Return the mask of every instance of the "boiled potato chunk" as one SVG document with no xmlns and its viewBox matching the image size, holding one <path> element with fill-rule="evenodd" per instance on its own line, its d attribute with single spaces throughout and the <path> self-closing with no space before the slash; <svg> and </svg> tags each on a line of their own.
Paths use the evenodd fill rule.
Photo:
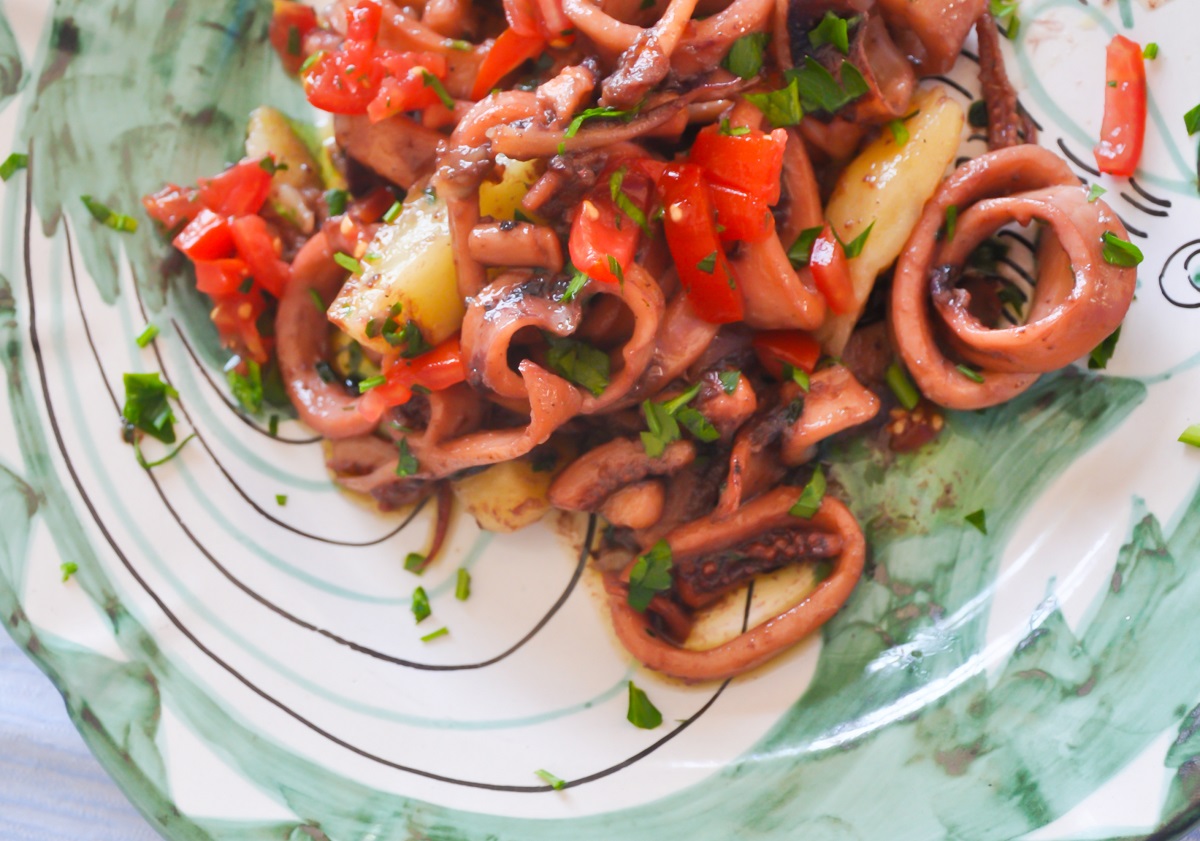
<svg viewBox="0 0 1200 841">
<path fill-rule="evenodd" d="M 395 322 L 400 325 L 413 320 L 427 343 L 435 345 L 459 331 L 466 308 L 458 292 L 446 203 L 433 193 L 412 190 L 394 223 L 381 226 L 363 258 L 364 271 L 359 275 L 351 275 L 328 310 L 330 320 L 363 346 L 384 354 L 392 349 L 383 336 L 383 327 L 396 311 Z"/>
<path fill-rule="evenodd" d="M 550 471 L 535 471 L 531 462 L 524 460 L 516 460 L 497 464 L 477 473 L 452 481 L 453 490 L 467 512 L 474 517 L 482 529 L 495 532 L 514 532 L 540 519 L 551 507 L 547 495 L 554 473 Z"/>
<path fill-rule="evenodd" d="M 322 184 L 316 162 L 306 145 L 293 129 L 291 121 L 279 111 L 268 106 L 262 106 L 251 112 L 248 123 L 245 147 L 247 157 L 261 159 L 269 154 L 273 156 L 277 167 L 273 177 L 273 185 L 286 185 L 297 189 L 320 188 Z"/>
<path fill-rule="evenodd" d="M 891 131 L 883 131 L 842 172 L 826 207 L 826 217 L 844 242 L 850 242 L 875 223 L 860 255 L 848 262 L 856 303 L 854 311 L 840 315 L 831 313 L 816 335 L 827 354 L 840 356 L 854 326 L 860 316 L 877 277 L 895 261 L 915 227 L 924 206 L 940 184 L 959 147 L 964 121 L 963 110 L 940 85 L 919 91 L 912 103 L 915 113 L 904 121 L 909 137 L 905 143 L 899 143 Z"/>
<path fill-rule="evenodd" d="M 538 163 L 534 161 L 519 161 L 500 155 L 497 160 L 504 170 L 499 182 L 486 181 L 480 186 L 479 200 L 480 214 L 499 220 L 511 220 L 530 187 L 535 183 L 540 176 Z"/>
<path fill-rule="evenodd" d="M 748 620 L 746 616 L 746 587 L 741 587 L 725 595 L 709 607 L 698 612 L 695 622 L 683 646 L 690 650 L 703 651 L 715 648 L 741 635 L 743 621 L 747 621 L 747 628 L 752 628 L 781 614 L 806 599 L 830 571 L 827 567 L 811 563 L 802 563 L 788 566 L 776 571 L 756 577 Z"/>
</svg>

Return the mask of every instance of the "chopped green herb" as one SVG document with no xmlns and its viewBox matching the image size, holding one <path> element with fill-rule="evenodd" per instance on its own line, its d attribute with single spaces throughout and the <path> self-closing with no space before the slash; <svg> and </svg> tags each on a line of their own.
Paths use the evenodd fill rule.
<svg viewBox="0 0 1200 841">
<path fill-rule="evenodd" d="M 250 414 L 258 414 L 262 408 L 264 396 L 263 385 L 260 366 L 253 359 L 248 359 L 243 362 L 246 370 L 245 374 L 240 373 L 237 367 L 232 367 L 227 370 L 226 375 L 232 394 L 241 406 Z"/>
<path fill-rule="evenodd" d="M 1106 369 L 1108 363 L 1112 357 L 1120 337 L 1121 327 L 1118 328 L 1089 353 L 1088 368 L 1093 370 L 1100 369 Z"/>
<path fill-rule="evenodd" d="M 404 569 L 409 572 L 419 575 L 423 573 L 425 568 L 427 559 L 425 555 L 417 552 L 408 552 L 404 561 Z"/>
<path fill-rule="evenodd" d="M 266 172 L 272 175 L 279 171 L 288 169 L 287 163 L 277 163 L 272 155 L 268 154 L 259 161 L 259 167 Z"/>
<path fill-rule="evenodd" d="M 397 476 L 410 476 L 416 474 L 420 469 L 417 459 L 411 452 L 406 438 L 401 438 L 397 444 L 399 455 L 398 463 L 395 471 Z"/>
<path fill-rule="evenodd" d="M 622 267 L 613 255 L 607 255 L 606 258 L 609 270 L 618 280 L 619 283 L 623 284 L 625 280 Z"/>
<path fill-rule="evenodd" d="M 133 233 L 137 231 L 138 223 L 136 219 L 129 215 L 116 213 L 103 204 L 97 201 L 87 194 L 80 198 L 94 219 L 109 228 L 119 232 Z"/>
<path fill-rule="evenodd" d="M 386 383 L 386 376 L 382 375 L 377 375 L 363 380 L 359 382 L 358 387 L 359 393 L 365 393 L 370 390 Z"/>
<path fill-rule="evenodd" d="M 427 593 L 421 585 L 415 588 L 412 596 L 410 608 L 417 624 L 418 624 L 431 615 L 431 609 Z"/>
<path fill-rule="evenodd" d="M 710 274 L 714 273 L 717 257 L 717 253 L 715 250 L 698 262 L 696 266 L 697 270 Z"/>
<path fill-rule="evenodd" d="M 308 294 L 311 301 L 316 309 L 323 314 L 326 312 L 326 307 L 320 295 L 316 289 L 310 287 L 308 290 Z"/>
<path fill-rule="evenodd" d="M 948 241 L 953 240 L 956 232 L 958 213 L 958 209 L 957 205 L 949 205 L 945 211 L 945 239 Z"/>
<path fill-rule="evenodd" d="M 13 152 L 0 165 L 0 180 L 6 182 L 18 171 L 24 169 L 28 166 L 28 155 L 24 153 Z"/>
<path fill-rule="evenodd" d="M 759 32 L 749 34 L 739 38 L 734 42 L 721 65 L 735 75 L 743 79 L 750 79 L 757 75 L 762 68 L 764 51 L 768 38 L 766 33 Z"/>
<path fill-rule="evenodd" d="M 722 118 L 719 125 L 719 134 L 726 136 L 733 136 L 735 137 L 747 135 L 752 130 L 747 126 L 732 126 L 728 118 Z"/>
<path fill-rule="evenodd" d="M 1006 243 L 996 238 L 992 237 L 979 244 L 971 254 L 969 260 L 969 265 L 981 271 L 992 273 L 996 271 L 998 263 L 1008 255 L 1009 247 Z"/>
<path fill-rule="evenodd" d="M 984 383 L 985 379 L 981 372 L 970 366 L 963 364 L 958 364 L 955 369 L 963 376 L 976 383 Z"/>
<path fill-rule="evenodd" d="M 402 347 L 401 356 L 405 358 L 413 358 L 428 351 L 431 347 L 425 339 L 416 322 L 409 318 L 399 330 L 394 321 L 388 321 L 383 328 L 382 336 L 391 347 Z"/>
<path fill-rule="evenodd" d="M 1186 113 L 1184 117 L 1185 125 L 1189 136 L 1193 135 L 1200 131 L 1200 105 L 1198 105 Z"/>
<path fill-rule="evenodd" d="M 1157 58 L 1159 53 L 1159 45 L 1155 42 L 1150 42 L 1143 48 L 1143 57 L 1148 60 L 1153 60 Z"/>
<path fill-rule="evenodd" d="M 643 729 L 654 729 L 661 725 L 663 719 L 661 713 L 648 698 L 645 692 L 632 682 L 628 681 L 628 697 L 627 720 L 636 727 Z"/>
<path fill-rule="evenodd" d="M 645 214 L 641 208 L 636 205 L 622 188 L 624 178 L 627 171 L 625 167 L 621 167 L 610 176 L 610 190 L 611 198 L 620 210 L 649 236 L 651 231 Z"/>
<path fill-rule="evenodd" d="M 239 293 L 246 295 L 250 293 L 253 288 L 254 283 L 254 279 L 250 277 L 246 277 L 241 283 L 238 288 Z"/>
<path fill-rule="evenodd" d="M 821 506 L 826 490 L 827 484 L 822 467 L 818 465 L 799 497 L 789 510 L 791 516 L 810 520 L 817 512 Z"/>
<path fill-rule="evenodd" d="M 808 373 L 804 370 L 789 363 L 784 362 L 782 372 L 784 380 L 791 380 L 806 392 L 810 390 L 810 379 Z"/>
<path fill-rule="evenodd" d="M 1194 447 L 1200 447 L 1200 424 L 1193 424 L 1186 428 L 1183 433 L 1179 436 L 1178 441 Z"/>
<path fill-rule="evenodd" d="M 600 396 L 609 384 L 611 361 L 606 353 L 584 342 L 569 338 L 559 338 L 547 333 L 546 338 L 549 345 L 547 363 L 552 370 L 569 381 L 581 386 L 596 396 Z"/>
<path fill-rule="evenodd" d="M 742 373 L 736 369 L 731 371 L 724 371 L 718 374 L 718 379 L 723 389 L 726 394 L 733 394 L 737 388 Z"/>
<path fill-rule="evenodd" d="M 62 575 L 62 582 L 65 583 L 78 571 L 78 564 L 74 562 L 65 562 L 60 564 L 60 568 Z"/>
<path fill-rule="evenodd" d="M 310 55 L 304 62 L 303 62 L 298 71 L 300 75 L 303 75 L 319 61 L 325 57 L 325 50 L 320 50 Z"/>
<path fill-rule="evenodd" d="M 987 535 L 986 514 L 985 509 L 980 509 L 964 516 L 965 521 L 976 528 L 982 534 Z"/>
<path fill-rule="evenodd" d="M 160 331 L 158 327 L 152 323 L 146 325 L 142 332 L 135 338 L 135 342 L 139 348 L 145 348 L 159 335 Z"/>
<path fill-rule="evenodd" d="M 584 272 L 576 270 L 563 293 L 561 300 L 564 302 L 570 302 L 583 288 L 590 279 Z"/>
<path fill-rule="evenodd" d="M 562 790 L 566 784 L 564 780 L 556 776 L 550 772 L 543 769 L 539 769 L 534 773 L 554 790 Z"/>
<path fill-rule="evenodd" d="M 446 108 L 452 110 L 455 106 L 454 100 L 448 93 L 439 79 L 427 70 L 422 67 L 423 86 L 432 88 L 437 97 Z"/>
<path fill-rule="evenodd" d="M 989 8 L 990 12 L 997 22 L 1004 22 L 1007 26 L 1007 36 L 1011 41 L 1016 39 L 1020 26 L 1020 21 L 1017 13 L 1020 0 L 990 0 Z"/>
<path fill-rule="evenodd" d="M 823 231 L 821 226 L 803 229 L 788 250 L 788 257 L 794 267 L 800 268 L 809 264 L 814 243 Z"/>
<path fill-rule="evenodd" d="M 720 438 L 720 433 L 712 423 L 698 410 L 692 407 L 682 407 L 676 414 L 677 421 L 692 434 L 691 435 L 701 442 L 710 443 Z"/>
<path fill-rule="evenodd" d="M 279 415 L 273 414 L 269 416 L 268 425 L 268 433 L 270 437 L 277 437 L 279 428 Z"/>
<path fill-rule="evenodd" d="M 338 189 L 330 189 L 325 192 L 324 197 L 330 216 L 342 215 L 345 211 L 348 199 L 348 194 L 346 190 Z"/>
<path fill-rule="evenodd" d="M 455 598 L 460 601 L 465 601 L 469 598 L 471 589 L 471 577 L 469 571 L 465 568 L 460 567 L 457 571 L 456 575 Z"/>
<path fill-rule="evenodd" d="M 809 41 L 814 48 L 818 48 L 826 44 L 831 44 L 844 55 L 848 55 L 849 51 L 848 24 L 851 22 L 841 18 L 828 10 L 819 25 L 808 33 Z"/>
<path fill-rule="evenodd" d="M 1141 263 L 1144 258 L 1140 249 L 1131 242 L 1122 239 L 1111 231 L 1105 231 L 1102 238 L 1103 242 L 1102 254 L 1105 261 L 1112 265 L 1123 267 L 1135 267 Z"/>
<path fill-rule="evenodd" d="M 791 78 L 785 87 L 771 92 L 744 94 L 744 98 L 758 108 L 774 128 L 798 125 L 804 114 L 800 99 L 799 84 L 797 78 Z"/>
<path fill-rule="evenodd" d="M 906 145 L 910 138 L 910 134 L 904 121 L 899 119 L 895 119 L 888 122 L 888 127 L 897 145 L 902 146 Z"/>
<path fill-rule="evenodd" d="M 362 274 L 364 267 L 361 261 L 349 255 L 339 251 L 334 254 L 334 260 L 339 266 L 355 275 Z"/>
<path fill-rule="evenodd" d="M 169 404 L 169 399 L 178 399 L 178 394 L 173 387 L 162 381 L 158 372 L 145 373 L 124 373 L 125 400 L 122 415 L 128 427 L 136 428 L 165 444 L 172 444 L 177 439 L 174 428 L 175 416 Z M 133 442 L 132 432 L 126 434 L 126 440 Z"/>
<path fill-rule="evenodd" d="M 438 638 L 449 634 L 448 627 L 442 627 L 434 631 L 420 637 L 421 642 L 428 642 Z"/>
<path fill-rule="evenodd" d="M 133 443 L 135 454 L 138 464 L 145 469 L 149 470 L 166 463 L 174 459 L 190 441 L 196 437 L 196 433 L 191 433 L 181 442 L 163 457 L 154 461 L 147 461 L 141 451 L 139 443 L 135 440 Z"/>
<path fill-rule="evenodd" d="M 988 128 L 990 121 L 989 112 L 987 104 L 984 100 L 975 100 L 970 105 L 968 109 L 968 121 L 969 125 L 975 128 Z"/>
<path fill-rule="evenodd" d="M 797 82 L 800 104 L 804 112 L 825 111 L 832 114 L 869 92 L 869 86 L 856 66 L 846 59 L 842 61 L 840 69 L 841 82 L 837 80 L 829 70 L 811 56 L 807 56 L 803 67 L 792 68 L 784 76 Z"/>
<path fill-rule="evenodd" d="M 321 359 L 314 364 L 314 368 L 321 380 L 327 384 L 337 382 L 338 378 L 332 367 L 327 360 Z"/>
<path fill-rule="evenodd" d="M 663 405 L 646 400 L 641 404 L 647 421 L 648 431 L 640 432 L 640 438 L 647 454 L 652 458 L 659 458 L 665 450 L 666 445 L 681 438 L 681 433 L 677 422 L 672 414 L 667 411 Z"/>
<path fill-rule="evenodd" d="M 614 119 L 618 118 L 628 121 L 636 114 L 636 110 L 627 111 L 608 106 L 585 109 L 573 118 L 564 134 L 567 139 L 572 138 L 578 133 L 584 122 L 594 119 Z"/>
<path fill-rule="evenodd" d="M 661 539 L 653 545 L 649 551 L 637 558 L 630 572 L 629 589 L 627 600 L 629 605 L 639 612 L 644 612 L 655 595 L 671 588 L 672 553 L 669 544 Z"/>
<path fill-rule="evenodd" d="M 276 494 L 275 499 L 278 506 L 283 507 L 287 505 L 288 497 L 286 494 Z"/>
<path fill-rule="evenodd" d="M 467 41 L 459 39 L 451 39 L 447 38 L 443 43 L 444 46 L 449 49 L 462 52 L 468 52 L 472 50 L 472 44 Z"/>
<path fill-rule="evenodd" d="M 858 257 L 861 253 L 876 222 L 872 220 L 872 223 L 858 236 L 849 243 L 843 243 L 844 253 L 849 260 Z"/>
<path fill-rule="evenodd" d="M 893 362 L 887 369 L 885 377 L 887 384 L 903 408 L 910 411 L 916 407 L 920 399 L 920 395 L 915 386 L 910 380 L 906 371 L 898 362 Z"/>
<path fill-rule="evenodd" d="M 513 217 L 514 221 L 534 224 L 536 221 L 519 207 L 513 208 Z"/>
<path fill-rule="evenodd" d="M 398 201 L 395 201 L 382 217 L 384 222 L 389 224 L 393 223 L 400 214 L 403 208 L 402 202 Z"/>
<path fill-rule="evenodd" d="M 1087 199 L 1088 203 L 1093 203 L 1108 191 L 1103 187 L 1097 184 L 1092 184 L 1089 188 Z"/>
</svg>

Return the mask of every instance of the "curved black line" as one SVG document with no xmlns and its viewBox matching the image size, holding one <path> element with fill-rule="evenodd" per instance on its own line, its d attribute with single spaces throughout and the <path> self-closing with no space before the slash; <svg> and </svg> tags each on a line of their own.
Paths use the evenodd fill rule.
<svg viewBox="0 0 1200 841">
<path fill-rule="evenodd" d="M 1130 234 L 1137 236 L 1144 239 L 1148 239 L 1148 235 L 1143 231 L 1130 225 L 1120 214 L 1115 213 L 1114 209 L 1114 214 Z"/>
<path fill-rule="evenodd" d="M 977 142 L 975 141 L 987 142 L 989 137 L 985 134 L 976 132 L 971 134 L 967 138 L 967 142 Z"/>
<path fill-rule="evenodd" d="M 1044 127 L 1028 109 L 1024 105 L 1018 97 L 1016 104 L 1018 112 L 1022 114 L 1028 118 L 1038 132 L 1044 132 Z"/>
<path fill-rule="evenodd" d="M 1192 247 L 1200 246 L 1200 239 L 1196 239 L 1182 245 L 1178 248 L 1167 258 L 1159 275 L 1158 282 L 1161 291 L 1165 299 L 1171 304 L 1181 308 L 1190 309 L 1200 309 L 1200 301 L 1189 303 L 1176 300 L 1169 294 L 1164 283 L 1167 270 L 1174 259 L 1185 250 Z M 1191 260 L 1196 255 L 1195 251 L 1184 263 L 1185 270 L 1189 269 Z"/>
<path fill-rule="evenodd" d="M 1129 177 L 1128 182 L 1131 188 L 1146 200 L 1161 207 L 1169 208 L 1173 207 L 1172 201 L 1160 198 L 1148 192 L 1138 183 L 1134 177 Z"/>
<path fill-rule="evenodd" d="M 1032 254 L 1036 253 L 1036 248 L 1031 240 L 1019 232 L 1009 229 L 1004 229 L 999 232 L 998 236 L 1006 236 L 1017 241 L 1027 249 Z"/>
<path fill-rule="evenodd" d="M 955 159 L 954 166 L 956 169 L 973 160 L 971 157 L 965 156 L 961 156 Z"/>
<path fill-rule="evenodd" d="M 1022 279 L 1026 281 L 1031 286 L 1036 286 L 1036 280 L 1029 271 L 1010 258 L 1006 257 L 1000 257 L 997 261 L 1004 264 L 1020 275 Z"/>
<path fill-rule="evenodd" d="M 1149 215 L 1157 217 L 1165 217 L 1169 216 L 1169 211 L 1150 208 L 1140 203 L 1124 192 L 1118 194 L 1126 201 L 1137 209 Z"/>
<path fill-rule="evenodd" d="M 960 55 L 967 58 L 970 61 L 976 64 L 979 64 L 979 58 L 977 54 L 970 51 L 963 47 L 960 51 Z"/>
<path fill-rule="evenodd" d="M 260 434 L 280 443 L 292 445 L 304 445 L 319 442 L 323 439 L 320 435 L 314 435 L 303 439 L 287 438 L 277 435 L 271 435 L 269 431 L 258 426 L 251 418 L 247 417 L 222 389 L 217 386 L 208 369 L 200 360 L 176 319 L 172 318 L 171 323 L 182 342 L 188 355 L 202 376 L 215 393 L 238 420 Z"/>
<path fill-rule="evenodd" d="M 37 363 L 38 375 L 49 421 L 57 446 L 76 489 L 101 533 L 127 571 L 180 633 L 214 662 L 251 691 L 315 733 L 359 756 L 397 770 L 438 781 L 465 787 L 520 793 L 539 793 L 554 790 L 548 786 L 516 786 L 464 780 L 409 767 L 366 751 L 336 736 L 312 722 L 255 684 L 202 643 L 169 608 L 166 603 L 140 574 L 122 550 L 100 516 L 90 496 L 85 489 L 66 446 L 51 398 L 45 362 L 37 330 L 36 307 L 31 263 L 32 177 L 32 155 L 30 155 L 26 184 L 25 220 L 23 236 L 26 287 L 29 298 L 30 345 Z M 708 710 L 728 683 L 728 679 L 708 702 L 676 728 L 653 745 L 652 750 L 673 738 Z M 645 750 L 635 757 L 589 776 L 588 781 L 612 774 L 652 751 Z M 586 544 L 581 556 L 585 558 L 590 544 Z M 594 523 L 593 517 L 589 524 L 589 532 Z"/>
<path fill-rule="evenodd" d="M 1077 166 L 1095 177 L 1100 177 L 1102 173 L 1082 160 L 1071 151 L 1067 146 L 1063 138 L 1059 137 L 1056 143 L 1066 158 Z"/>
<path fill-rule="evenodd" d="M 272 524 L 306 539 L 330 545 L 358 548 L 376 545 L 385 542 L 398 534 L 412 522 L 422 509 L 427 500 L 423 500 L 395 528 L 381 536 L 368 541 L 350 541 L 320 536 L 296 527 L 276 517 L 252 498 L 233 477 L 213 451 L 180 398 L 178 403 L 186 421 L 192 426 L 196 439 L 218 469 L 243 500 L 258 514 Z M 85 330 L 85 335 L 107 390 L 119 418 L 122 408 L 104 372 L 90 329 L 87 312 L 82 302 L 73 257 L 69 262 L 76 302 Z M 70 226 L 64 222 L 64 230 L 69 256 L 73 247 Z M 160 368 L 165 371 L 166 367 L 159 349 L 155 346 L 153 351 Z M 143 319 L 148 317 L 139 291 L 136 296 Z"/>
<path fill-rule="evenodd" d="M 976 97 L 972 91 L 960 83 L 944 75 L 934 75 L 925 78 L 942 82 L 948 85 L 968 99 L 974 101 Z"/>
</svg>

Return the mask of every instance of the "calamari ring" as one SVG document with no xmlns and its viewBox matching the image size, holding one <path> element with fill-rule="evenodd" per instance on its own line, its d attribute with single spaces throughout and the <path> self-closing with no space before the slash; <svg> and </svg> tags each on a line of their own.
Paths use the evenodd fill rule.
<svg viewBox="0 0 1200 841">
<path fill-rule="evenodd" d="M 844 544 L 831 573 L 804 600 L 779 615 L 753 627 L 732 640 L 707 651 L 694 651 L 680 648 L 655 635 L 648 614 L 638 612 L 628 605 L 626 588 L 614 575 L 606 582 L 614 630 L 624 647 L 648 668 L 689 681 L 714 680 L 732 677 L 760 665 L 791 647 L 832 618 L 851 595 L 861 575 L 866 555 L 866 541 L 853 515 L 844 504 L 827 496 L 817 513 L 807 522 L 820 530 L 840 535 Z M 728 519 L 716 523 L 707 518 L 683 525 L 666 537 L 676 557 L 716 551 L 782 525 L 797 522 L 788 512 L 802 492 L 800 488 L 780 487 L 749 502 Z"/>
<path fill-rule="evenodd" d="M 1040 147 L 1025 145 L 990 152 L 966 163 L 950 176 L 927 205 L 896 266 L 891 297 L 890 326 L 895 345 L 920 390 L 935 403 L 951 409 L 976 409 L 999 404 L 1030 388 L 1040 374 L 1086 354 L 1119 324 L 1131 302 L 1136 280 L 1135 270 L 1110 265 L 1102 258 L 1102 234 L 1108 230 L 1126 239 L 1128 235 L 1114 213 L 1102 201 L 1088 202 L 1077 179 L 1059 157 Z M 1008 220 L 1044 218 L 1058 237 L 1041 247 L 1036 294 L 1026 324 L 991 331 L 966 313 L 967 293 L 949 288 L 949 282 L 975 246 Z M 938 344 L 933 312 L 945 320 L 949 346 L 982 369 L 980 383 L 964 375 Z M 938 237 L 950 206 L 958 206 L 960 222 L 953 241 L 939 246 Z"/>
</svg>

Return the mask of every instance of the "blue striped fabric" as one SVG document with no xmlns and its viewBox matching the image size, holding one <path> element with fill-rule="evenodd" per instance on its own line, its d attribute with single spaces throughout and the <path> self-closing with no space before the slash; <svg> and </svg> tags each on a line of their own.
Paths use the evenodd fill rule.
<svg viewBox="0 0 1200 841">
<path fill-rule="evenodd" d="M 4 633 L 0 632 L 0 841 L 155 841 L 160 837 L 133 808 L 93 758 L 67 716 L 62 700 L 52 685 Z"/>
</svg>

